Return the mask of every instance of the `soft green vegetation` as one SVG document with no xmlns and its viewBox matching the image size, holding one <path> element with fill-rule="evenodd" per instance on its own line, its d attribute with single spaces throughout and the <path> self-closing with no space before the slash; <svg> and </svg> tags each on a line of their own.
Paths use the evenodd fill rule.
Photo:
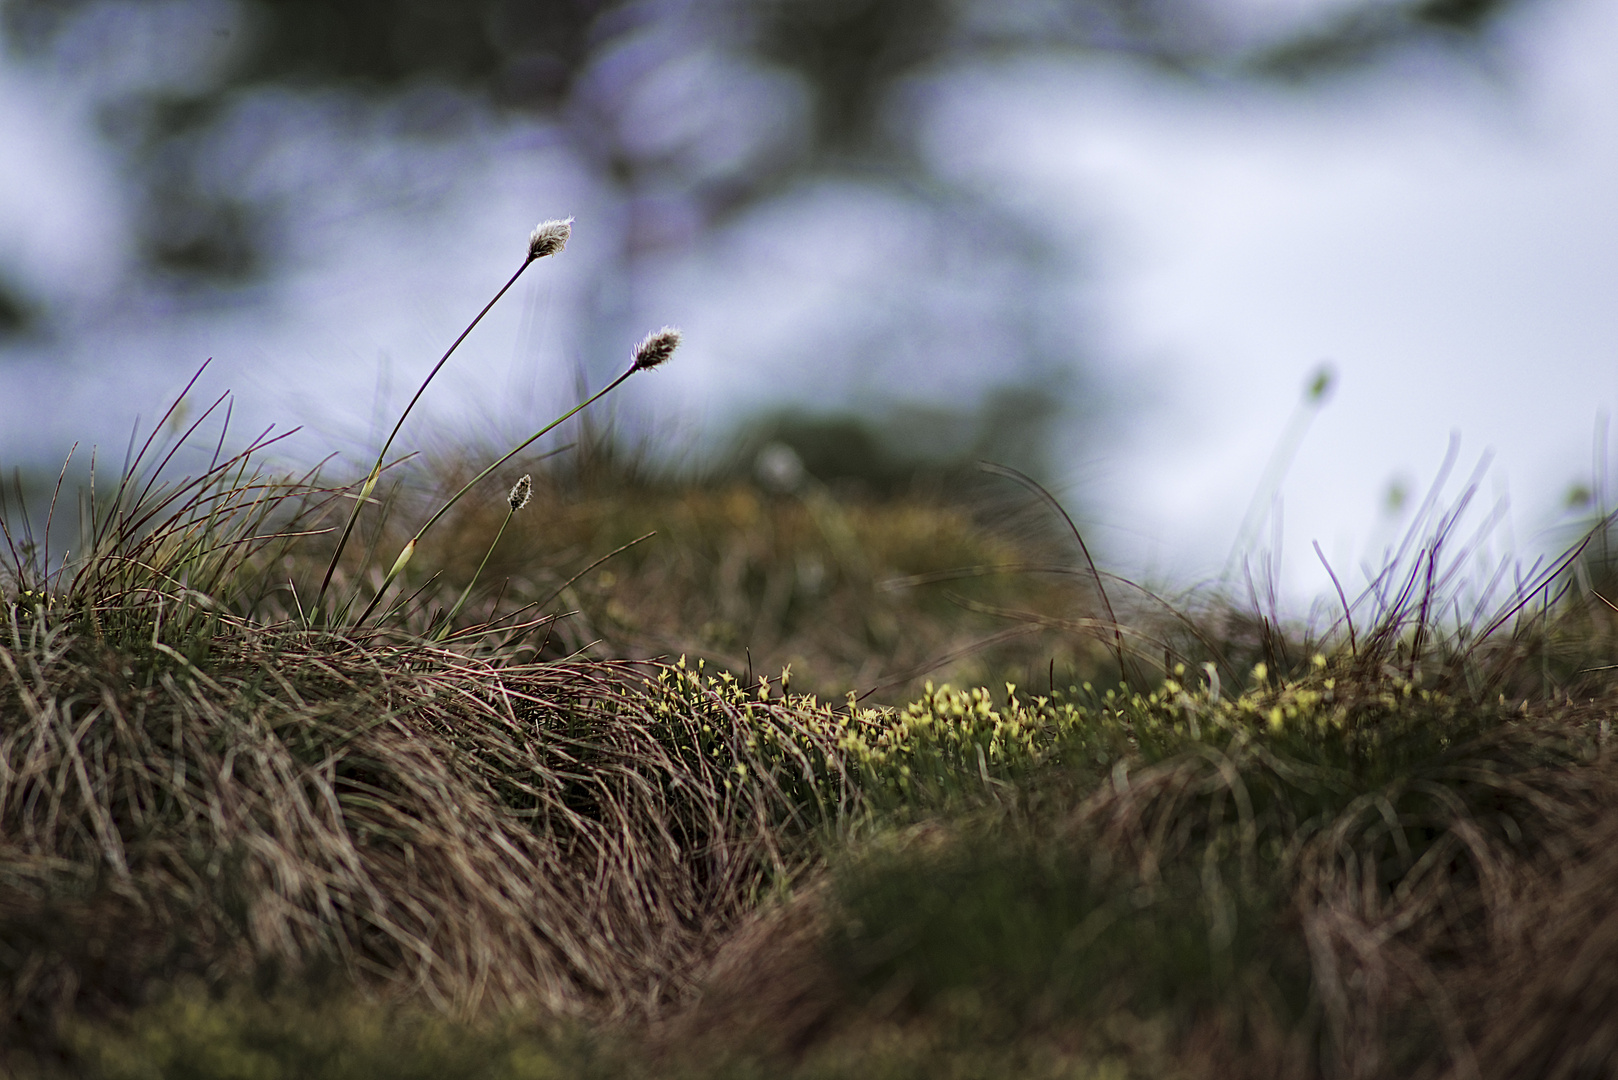
<svg viewBox="0 0 1618 1080">
<path fill-rule="evenodd" d="M 1470 550 L 1451 551 L 1456 514 L 1428 514 L 1377 584 L 1335 626 L 1313 633 L 1231 607 L 1170 605 L 1099 574 L 1071 535 L 919 489 L 873 497 L 813 481 L 776 491 L 735 476 L 705 482 L 660 480 L 592 445 L 579 460 L 518 463 L 526 488 L 479 465 L 379 466 L 352 487 L 273 475 L 197 427 L 145 448 L 113 491 L 84 492 L 84 521 L 66 559 L 8 517 L 0 681 L 0 1064 L 17 1075 L 115 1077 L 696 1077 L 1603 1076 L 1618 1059 L 1618 771 L 1610 751 L 1614 622 L 1606 560 L 1583 550 L 1500 596 L 1460 601 Z M 205 467 L 176 479 L 172 448 L 206 443 Z"/>
<path fill-rule="evenodd" d="M 459 1023 L 431 1011 L 389 1006 L 354 995 L 326 998 L 319 995 L 263 997 L 245 992 L 214 998 L 194 987 L 173 994 L 141 1012 L 127 1030 L 75 1025 L 68 1030 L 76 1072 L 109 1080 L 153 1080 L 159 1078 L 202 1080 L 474 1080 L 497 1077 L 512 1080 L 548 1080 L 604 1074 L 601 1068 L 591 1069 L 590 1050 L 565 1035 Z"/>
</svg>

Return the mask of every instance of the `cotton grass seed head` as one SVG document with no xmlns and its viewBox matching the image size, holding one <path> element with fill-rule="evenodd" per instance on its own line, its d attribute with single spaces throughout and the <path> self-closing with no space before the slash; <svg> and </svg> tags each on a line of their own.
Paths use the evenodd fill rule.
<svg viewBox="0 0 1618 1080">
<path fill-rule="evenodd" d="M 530 259 L 538 259 L 561 252 L 570 238 L 573 218 L 540 222 L 530 235 L 529 254 Z"/>
<path fill-rule="evenodd" d="M 647 370 L 661 365 L 671 357 L 681 340 L 681 333 L 676 327 L 666 326 L 661 329 L 648 335 L 636 346 L 632 370 Z"/>
<path fill-rule="evenodd" d="M 508 500 L 511 510 L 515 512 L 524 508 L 530 500 L 532 492 L 532 483 L 530 475 L 525 474 L 515 483 L 508 496 Z"/>
</svg>

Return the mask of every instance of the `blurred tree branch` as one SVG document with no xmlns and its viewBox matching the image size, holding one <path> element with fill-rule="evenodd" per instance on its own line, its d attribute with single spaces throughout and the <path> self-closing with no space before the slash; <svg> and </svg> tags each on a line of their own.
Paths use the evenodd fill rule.
<svg viewBox="0 0 1618 1080">
<path fill-rule="evenodd" d="M 1050 302 L 1063 260 L 1047 228 L 931 169 L 903 95 L 975 62 L 1054 56 L 1126 57 L 1173 78 L 1296 82 L 1369 67 L 1405 48 L 1485 50 L 1495 23 L 1526 0 L 1340 0 L 1322 17 L 1269 26 L 1251 18 L 1254 7 L 1217 0 L 236 0 L 186 0 L 149 6 L 100 0 L 0 0 L 6 40 L 16 53 L 89 70 L 119 51 L 121 35 L 160 9 L 172 35 L 209 39 L 190 48 L 190 69 L 139 82 L 104 109 L 103 127 L 119 146 L 136 205 L 144 262 L 162 281 L 229 286 L 273 272 L 284 208 L 252 187 L 257 152 L 238 112 L 259 93 L 343 91 L 348 99 L 405 102 L 413 137 L 455 139 L 469 107 L 539 118 L 585 168 L 622 216 L 613 287 L 595 289 L 584 346 L 600 357 L 622 345 L 614 334 L 643 254 L 692 237 L 818 178 L 842 177 L 922 210 L 932 235 L 972 246 L 969 263 L 902 286 L 939 293 L 908 305 L 896 299 L 880 310 L 885 323 L 854 344 L 866 357 L 887 357 L 924 338 L 994 365 L 1004 388 L 1070 398 L 1080 337 Z M 995 322 L 987 338 L 941 324 L 949 318 Z M 962 305 L 956 299 L 970 288 L 997 290 L 993 305 Z M 101 41 L 100 50 L 62 45 L 76 34 Z M 982 339 L 1005 354 L 984 357 Z"/>
<path fill-rule="evenodd" d="M 217 120 L 225 100 L 265 86 L 342 87 L 383 95 L 433 83 L 480 97 L 497 109 L 555 117 L 604 178 L 628 190 L 651 183 L 685 189 L 711 221 L 769 194 L 806 172 L 859 166 L 914 171 L 913 149 L 883 119 L 894 88 L 908 78 L 985 57 L 1057 52 L 1122 54 L 1169 72 L 1296 80 L 1369 65 L 1395 49 L 1426 44 L 1467 47 L 1480 42 L 1494 21 L 1523 0 L 1360 0 L 1332 6 L 1330 17 L 1289 28 L 1280 39 L 1260 37 L 1209 0 L 410 0 L 246 0 L 234 21 L 245 39 L 201 86 L 140 92 L 126 106 L 147 191 L 148 212 L 159 224 L 147 255 L 176 273 L 239 279 L 261 270 L 264 232 L 252 219 L 262 208 L 209 196 L 194 179 L 208 148 L 198 136 Z M 636 82 L 677 51 L 718 50 L 805 90 L 810 119 L 800 132 L 718 174 L 693 177 L 679 145 L 637 146 L 616 125 Z M 2 0 L 7 40 L 22 54 L 44 54 L 68 27 L 114 7 L 94 0 Z M 199 13 L 220 6 L 196 0 Z"/>
</svg>

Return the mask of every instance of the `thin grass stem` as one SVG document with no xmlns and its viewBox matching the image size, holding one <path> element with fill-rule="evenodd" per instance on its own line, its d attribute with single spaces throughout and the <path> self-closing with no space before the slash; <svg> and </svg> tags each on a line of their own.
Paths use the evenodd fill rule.
<svg viewBox="0 0 1618 1080">
<path fill-rule="evenodd" d="M 601 390 L 544 426 L 515 447 L 505 455 L 481 471 L 441 506 L 406 544 L 370 602 L 355 622 L 356 626 L 362 625 L 374 611 L 388 587 L 409 562 L 417 546 L 427 532 L 469 492 L 496 470 L 536 441 L 610 393 L 643 367 L 636 363 Z"/>
<path fill-rule="evenodd" d="M 482 319 L 536 260 L 562 252 L 570 238 L 572 219 L 543 221 L 531 232 L 526 258 L 519 268 L 460 334 L 422 382 L 391 431 L 363 485 L 326 570 L 312 610 L 317 616 L 336 568 L 365 503 L 378 481 L 387 453 L 406 420 L 428 386 L 451 356 Z"/>
<path fill-rule="evenodd" d="M 378 481 L 388 452 L 410 414 L 429 385 L 461 344 L 494 306 L 537 259 L 530 253 L 518 269 L 458 336 L 418 387 L 385 442 L 364 482 L 328 565 L 311 611 L 317 618 L 336 568 L 366 502 Z"/>
<path fill-rule="evenodd" d="M 463 608 L 511 520 L 517 508 L 513 505 L 508 510 L 493 540 L 476 570 L 451 609 L 444 618 L 444 622 L 434 637 L 434 641 L 442 641 L 447 637 L 454 620 Z"/>
</svg>

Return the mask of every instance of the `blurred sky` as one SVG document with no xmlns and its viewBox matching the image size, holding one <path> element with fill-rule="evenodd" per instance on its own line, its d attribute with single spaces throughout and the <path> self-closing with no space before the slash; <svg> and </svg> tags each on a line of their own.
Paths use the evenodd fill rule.
<svg viewBox="0 0 1618 1080">
<path fill-rule="evenodd" d="M 1085 385 L 1105 403 L 1067 443 L 1059 472 L 1105 562 L 1178 585 L 1219 576 L 1313 369 L 1329 360 L 1337 378 L 1281 485 L 1283 584 L 1296 605 L 1328 586 L 1310 543 L 1316 540 L 1349 586 L 1395 536 L 1459 432 L 1462 479 L 1491 450 L 1483 501 L 1509 496 L 1511 512 L 1490 550 L 1531 556 L 1561 541 L 1569 485 L 1591 482 L 1593 452 L 1618 390 L 1618 7 L 1610 0 L 1543 0 L 1519 10 L 1482 63 L 1413 52 L 1394 65 L 1299 90 L 1167 81 L 1124 62 L 1039 60 L 972 68 L 932 87 L 918 118 L 934 168 L 1037 219 L 1074 259 L 1061 296 L 1090 362 Z M 334 447 L 358 458 L 449 341 L 520 261 L 527 232 L 540 217 L 575 215 L 575 240 L 563 256 L 536 265 L 436 383 L 412 445 L 432 444 L 435 430 L 519 435 L 572 394 L 580 334 L 571 316 L 619 238 L 604 234 L 620 216 L 542 121 L 503 119 L 448 98 L 460 134 L 453 140 L 401 139 L 402 112 L 329 94 L 264 93 L 238 106 L 232 122 L 254 132 L 232 177 L 261 197 L 297 199 L 282 272 L 221 302 L 155 299 L 132 280 L 132 208 L 96 119 L 102 104 L 137 81 L 180 77 L 187 64 L 150 65 L 139 41 L 119 43 L 129 62 L 84 78 L 0 51 L 0 234 L 7 270 L 69 317 L 0 351 L 0 465 L 59 457 L 74 440 L 122 450 L 137 414 L 150 420 L 204 359 L 214 357 L 204 388 L 237 391 L 237 429 L 301 424 L 308 459 Z M 679 361 L 633 385 L 633 402 L 672 452 L 708 445 L 742 413 L 788 399 L 833 406 L 873 392 L 944 404 L 997 382 L 995 342 L 984 340 L 979 363 L 932 366 L 925 343 L 873 373 L 854 348 L 816 345 L 858 333 L 896 279 L 932 274 L 951 239 L 898 198 L 827 180 L 749 210 L 701 243 L 654 258 L 627 298 L 623 348 L 665 321 L 688 331 Z M 653 111 L 703 87 L 701 68 L 674 71 L 642 107 Z M 1390 509 L 1390 489 L 1410 492 L 1401 509 Z M 932 303 L 982 303 L 945 292 Z"/>
</svg>

